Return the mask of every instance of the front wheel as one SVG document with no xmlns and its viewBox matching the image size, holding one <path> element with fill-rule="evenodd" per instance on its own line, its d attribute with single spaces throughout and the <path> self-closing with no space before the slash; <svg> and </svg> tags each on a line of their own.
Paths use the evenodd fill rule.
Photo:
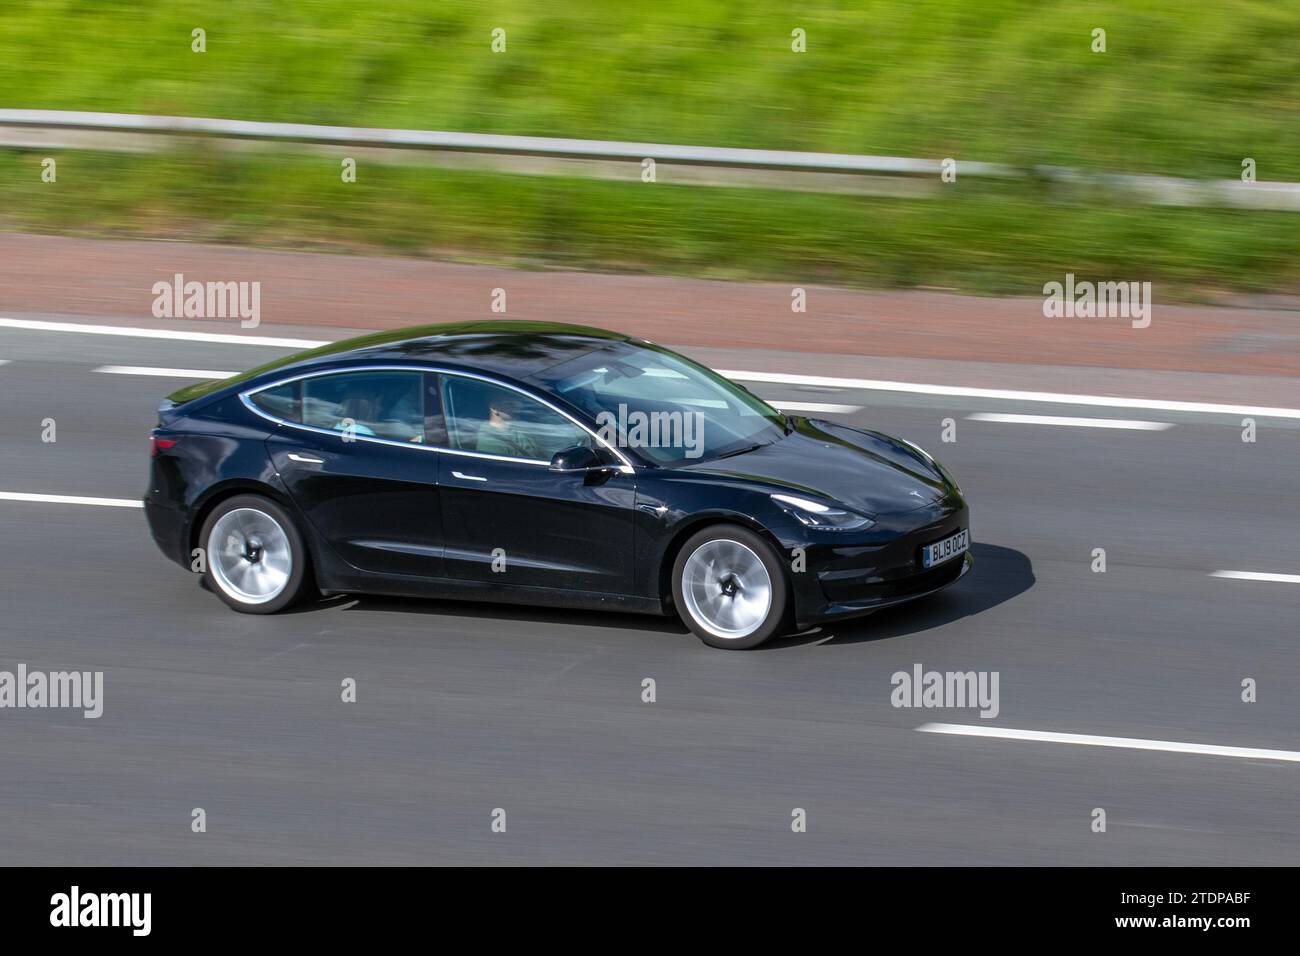
<svg viewBox="0 0 1300 956">
<path fill-rule="evenodd" d="M 213 591 L 230 607 L 243 613 L 270 614 L 286 608 L 303 596 L 310 586 L 307 553 L 301 536 L 291 516 L 275 502 L 257 495 L 238 495 L 220 503 L 206 519 L 200 537 L 206 550 L 205 576 Z"/>
<path fill-rule="evenodd" d="M 685 625 L 708 646 L 726 649 L 749 649 L 759 645 L 782 631 L 787 623 L 790 589 L 780 560 L 772 546 L 754 532 L 736 525 L 717 525 L 703 529 L 685 542 L 674 563 L 672 579 L 674 603 Z"/>
</svg>

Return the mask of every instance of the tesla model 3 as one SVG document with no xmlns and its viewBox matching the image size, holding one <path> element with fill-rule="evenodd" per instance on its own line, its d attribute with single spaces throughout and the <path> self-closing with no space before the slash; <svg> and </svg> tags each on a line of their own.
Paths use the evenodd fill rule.
<svg viewBox="0 0 1300 956">
<path fill-rule="evenodd" d="M 735 383 L 674 352 L 629 336 L 575 325 L 480 321 L 373 334 L 298 354 L 231 378 L 188 386 L 163 401 L 152 437 L 151 478 L 144 502 L 151 533 L 167 557 L 205 576 L 209 589 L 234 610 L 267 615 L 316 594 L 358 593 L 479 600 L 676 615 L 705 643 L 719 648 L 752 648 L 772 637 L 927 595 L 954 583 L 972 567 L 968 507 L 954 478 L 914 443 L 844 424 L 783 414 Z"/>
</svg>

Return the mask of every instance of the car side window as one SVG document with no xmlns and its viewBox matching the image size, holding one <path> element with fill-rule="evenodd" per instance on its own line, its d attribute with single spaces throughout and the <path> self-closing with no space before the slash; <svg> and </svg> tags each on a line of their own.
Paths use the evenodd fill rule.
<svg viewBox="0 0 1300 956">
<path fill-rule="evenodd" d="M 258 408 L 270 415 L 283 420 L 293 422 L 301 422 L 301 390 L 299 382 L 292 382 L 283 385 L 258 391 L 250 396 L 250 401 Z"/>
<path fill-rule="evenodd" d="M 442 403 L 447 432 L 448 447 L 458 450 L 516 458 L 549 462 L 556 452 L 579 445 L 593 446 L 593 440 L 589 434 L 563 416 L 539 402 L 514 390 L 480 380 L 451 375 L 442 375 Z"/>
<path fill-rule="evenodd" d="M 421 443 L 426 441 L 423 393 L 423 374 L 418 371 L 383 370 L 350 372 L 317 376 L 301 380 L 300 414 L 291 419 L 316 428 L 337 431 L 345 435 L 376 437 L 400 442 Z"/>
</svg>

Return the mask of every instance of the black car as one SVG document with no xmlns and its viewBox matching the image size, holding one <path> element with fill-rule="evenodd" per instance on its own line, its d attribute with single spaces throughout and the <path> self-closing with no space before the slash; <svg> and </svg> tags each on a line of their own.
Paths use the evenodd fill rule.
<svg viewBox="0 0 1300 956">
<path fill-rule="evenodd" d="M 956 483 L 940 464 L 915 445 L 870 431 L 782 414 L 733 382 L 674 352 L 628 336 L 585 327 L 527 322 L 478 322 L 433 326 L 370 335 L 308 351 L 231 378 L 183 388 L 163 403 L 152 439 L 151 483 L 144 504 L 153 536 L 168 558 L 205 575 L 210 588 L 235 611 L 276 612 L 309 594 L 357 592 L 676 614 L 708 645 L 749 649 L 780 633 L 875 610 L 949 586 L 970 569 L 968 508 Z"/>
</svg>

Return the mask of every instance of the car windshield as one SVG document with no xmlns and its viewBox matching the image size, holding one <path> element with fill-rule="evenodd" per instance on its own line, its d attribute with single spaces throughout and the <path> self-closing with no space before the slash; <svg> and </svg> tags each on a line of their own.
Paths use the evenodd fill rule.
<svg viewBox="0 0 1300 956">
<path fill-rule="evenodd" d="M 653 345 L 625 346 L 598 350 L 545 370 L 536 379 L 595 420 L 602 438 L 622 448 L 632 448 L 657 465 L 668 467 L 735 454 L 780 440 L 786 433 L 786 421 L 780 413 L 744 389 L 700 365 Z"/>
</svg>

